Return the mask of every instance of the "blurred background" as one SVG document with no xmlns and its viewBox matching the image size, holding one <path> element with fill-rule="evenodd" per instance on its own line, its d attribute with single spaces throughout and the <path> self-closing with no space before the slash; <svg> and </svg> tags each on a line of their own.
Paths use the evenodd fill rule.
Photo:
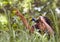
<svg viewBox="0 0 60 42">
<path fill-rule="evenodd" d="M 60 0 L 0 0 L 0 42 L 59 42 L 60 40 L 60 35 L 59 37 L 60 33 Z M 42 35 L 38 33 L 37 34 L 35 30 L 35 34 L 34 32 L 31 36 L 28 31 L 27 29 L 26 31 L 26 28 L 23 24 L 23 23 L 19 17 L 17 16 L 16 16 L 15 12 L 17 8 L 24 16 L 27 20 L 31 26 L 34 25 L 34 22 L 30 20 L 33 18 L 38 18 L 40 16 L 44 16 L 48 17 L 51 21 L 53 23 L 51 23 L 55 33 L 55 36 L 54 37 L 50 37 L 50 39 L 47 39 L 49 38 L 45 35 L 47 34 Z"/>
</svg>

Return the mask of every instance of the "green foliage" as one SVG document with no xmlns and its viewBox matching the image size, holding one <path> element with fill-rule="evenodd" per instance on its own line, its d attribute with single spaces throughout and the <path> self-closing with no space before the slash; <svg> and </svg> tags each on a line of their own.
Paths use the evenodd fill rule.
<svg viewBox="0 0 60 42">
<path fill-rule="evenodd" d="M 60 7 L 60 6 L 59 2 L 60 4 L 59 0 L 0 0 L 0 42 L 59 42 L 60 40 L 60 35 L 59 37 L 60 33 L 60 30 L 59 32 L 60 28 L 59 26 L 60 26 L 59 24 L 60 22 L 60 18 L 58 16 L 59 14 L 54 10 L 59 7 Z M 21 14 L 22 12 L 24 16 L 28 21 L 31 26 L 34 25 L 34 22 L 31 21 L 31 18 L 37 18 L 37 17 L 42 15 L 46 16 L 51 19 L 53 28 L 55 33 L 55 36 L 49 38 L 47 34 L 46 33 L 42 35 L 43 34 L 41 34 L 36 31 L 35 30 L 33 34 L 31 34 L 29 33 L 29 29 L 28 31 L 25 26 L 23 24 L 21 20 L 18 16 L 15 15 L 15 13 L 16 7 L 19 11 L 20 9 Z"/>
</svg>

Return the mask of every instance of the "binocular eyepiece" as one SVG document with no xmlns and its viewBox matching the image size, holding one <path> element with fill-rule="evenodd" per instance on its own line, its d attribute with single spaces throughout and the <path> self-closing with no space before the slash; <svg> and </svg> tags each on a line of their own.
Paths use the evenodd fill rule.
<svg viewBox="0 0 60 42">
<path fill-rule="evenodd" d="M 33 21 L 37 23 L 39 22 L 39 19 L 34 18 L 33 17 L 31 21 Z"/>
</svg>

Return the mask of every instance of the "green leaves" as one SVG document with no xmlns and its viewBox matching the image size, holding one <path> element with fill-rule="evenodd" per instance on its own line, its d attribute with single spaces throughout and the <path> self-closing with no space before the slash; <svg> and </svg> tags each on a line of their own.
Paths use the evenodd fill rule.
<svg viewBox="0 0 60 42">
<path fill-rule="evenodd" d="M 2 30 L 3 33 L 1 33 L 1 31 L 0 31 L 0 42 L 8 42 L 11 41 L 11 42 L 56 42 L 56 41 L 59 42 L 60 41 L 60 36 L 57 35 L 60 35 L 59 33 L 60 33 L 60 31 L 59 31 L 60 29 L 59 29 L 60 27 L 58 27 L 58 25 L 60 26 L 57 22 L 58 22 L 57 12 L 55 12 L 55 8 L 56 8 L 60 6 L 59 2 L 60 3 L 59 0 L 0 0 L 0 30 Z M 16 13 L 16 9 L 18 9 L 21 13 L 23 13 L 24 17 L 26 18 L 31 26 L 34 25 L 35 23 L 31 21 L 31 19 L 40 16 L 41 15 L 47 16 L 49 18 L 52 20 L 53 23 L 53 26 L 56 33 L 56 34 L 54 37 L 50 37 L 49 41 L 47 36 L 46 33 L 44 35 L 42 35 L 41 34 L 35 31 L 35 32 L 30 35 L 28 30 L 26 30 L 26 27 L 23 24 L 21 20 L 19 17 L 14 14 Z M 6 31 L 8 31 L 7 33 Z M 17 34 L 16 32 L 18 32 Z M 50 9 L 52 9 L 50 10 Z M 4 13 L 2 14 L 2 13 Z M 35 7 L 36 7 L 36 8 Z M 34 8 L 35 8 L 35 9 Z M 59 22 L 60 23 L 60 22 Z M 59 37 L 59 38 L 58 37 Z M 8 38 L 8 39 L 7 39 Z M 56 40 L 55 40 L 56 39 Z"/>
<path fill-rule="evenodd" d="M 0 21 L 2 24 L 3 25 L 8 23 L 6 17 L 7 16 L 0 15 Z"/>
</svg>

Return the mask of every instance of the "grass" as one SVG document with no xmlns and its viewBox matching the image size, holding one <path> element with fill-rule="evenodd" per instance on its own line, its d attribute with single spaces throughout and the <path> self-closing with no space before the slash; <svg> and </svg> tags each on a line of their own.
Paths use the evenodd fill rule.
<svg viewBox="0 0 60 42">
<path fill-rule="evenodd" d="M 18 27 L 20 27 L 16 30 L 13 29 L 13 26 L 11 25 L 11 13 L 9 11 L 8 12 L 5 10 L 5 14 L 7 18 L 7 21 L 8 21 L 8 29 L 9 29 L 9 31 L 0 30 L 0 42 L 59 42 L 60 41 L 60 37 L 59 37 L 59 28 L 57 23 L 57 18 L 56 15 L 54 15 L 53 11 L 51 9 L 52 17 L 54 22 L 54 25 L 56 30 L 56 35 L 52 37 L 50 37 L 50 39 L 48 39 L 48 37 L 46 33 L 44 35 L 42 35 L 36 31 L 34 31 L 34 33 L 33 34 L 30 34 L 28 30 L 20 29 L 21 27 L 19 22 L 17 22 L 18 23 Z M 0 25 L 0 27 L 3 27 Z M 0 23 L 1 24 L 1 23 Z"/>
</svg>

